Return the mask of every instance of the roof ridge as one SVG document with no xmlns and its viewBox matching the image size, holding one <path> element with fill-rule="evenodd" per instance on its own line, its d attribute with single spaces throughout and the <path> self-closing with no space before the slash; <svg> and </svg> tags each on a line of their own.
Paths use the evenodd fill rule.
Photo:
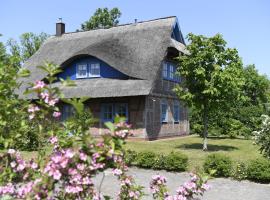
<svg viewBox="0 0 270 200">
<path fill-rule="evenodd" d="M 67 32 L 62 35 L 69 34 L 77 33 L 88 32 L 98 30 L 105 30 L 113 28 L 115 28 L 125 26 L 132 25 L 135 23 L 127 23 L 123 24 L 120 24 L 112 27 L 106 28 L 99 28 L 83 31 L 80 30 L 78 31 Z M 155 21 L 166 19 L 172 18 L 176 18 L 176 16 L 169 16 L 165 17 L 162 17 L 148 20 L 140 21 L 137 22 L 137 24 L 145 23 Z"/>
</svg>

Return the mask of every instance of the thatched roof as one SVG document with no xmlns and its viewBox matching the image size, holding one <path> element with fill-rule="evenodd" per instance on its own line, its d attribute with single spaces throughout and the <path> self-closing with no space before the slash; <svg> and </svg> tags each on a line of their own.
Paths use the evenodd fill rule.
<svg viewBox="0 0 270 200">
<path fill-rule="evenodd" d="M 49 61 L 64 67 L 68 60 L 77 56 L 84 55 L 90 55 L 102 60 L 121 72 L 135 79 L 148 80 L 139 84 L 141 87 L 143 83 L 148 83 L 142 94 L 149 93 L 151 89 L 151 85 L 157 77 L 157 74 L 166 53 L 168 47 L 173 47 L 180 51 L 185 52 L 183 45 L 176 41 L 171 39 L 171 35 L 173 26 L 176 21 L 176 17 L 169 17 L 160 19 L 119 26 L 106 29 L 101 29 L 82 32 L 66 33 L 61 36 L 51 36 L 42 46 L 29 60 L 25 62 L 24 67 L 31 71 L 31 76 L 23 80 L 22 91 L 26 86 L 25 82 L 32 82 L 42 79 L 47 75 L 36 67 L 44 64 L 44 61 Z M 128 86 L 123 87 L 125 83 L 130 86 L 130 93 L 135 94 L 137 91 L 139 96 L 141 91 L 137 90 L 136 83 L 129 80 L 121 81 L 98 79 L 84 81 L 88 84 L 95 82 L 93 85 L 102 84 L 106 87 L 113 83 L 119 82 L 123 86 L 119 86 L 119 90 Z M 75 96 L 80 94 L 74 89 L 70 89 L 68 96 Z M 92 97 L 99 95 L 91 92 Z M 90 90 L 90 85 L 87 90 Z M 112 81 L 111 84 L 107 82 Z M 149 90 L 146 92 L 146 88 Z M 81 81 L 76 82 L 81 83 Z"/>
</svg>

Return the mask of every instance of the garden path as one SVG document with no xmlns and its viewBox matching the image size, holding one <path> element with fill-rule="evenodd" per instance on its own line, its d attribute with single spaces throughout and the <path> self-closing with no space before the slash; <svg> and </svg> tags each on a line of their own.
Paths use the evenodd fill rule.
<svg viewBox="0 0 270 200">
<path fill-rule="evenodd" d="M 247 181 L 243 181 L 239 182 L 234 180 L 221 178 L 217 178 L 209 181 L 209 184 L 213 187 L 208 191 L 206 192 L 203 198 L 200 198 L 200 200 L 270 200 L 270 184 L 260 184 Z M 130 168 L 129 174 L 134 176 L 137 183 L 145 187 L 145 193 L 149 195 L 143 198 L 146 200 L 151 200 L 152 198 L 149 189 L 149 183 L 153 175 L 159 174 L 167 177 L 168 182 L 167 184 L 170 189 L 170 194 L 174 194 L 176 189 L 185 182 L 189 180 L 189 176 L 188 173 L 175 173 L 163 171 L 158 171 L 148 170 L 136 168 Z M 109 169 L 105 174 L 103 183 L 101 187 L 101 191 L 105 194 L 112 196 L 116 199 L 115 195 L 119 191 L 120 185 L 117 181 L 116 176 L 115 178 Z M 103 175 L 99 174 L 95 179 L 95 183 L 99 184 L 101 182 Z"/>
</svg>

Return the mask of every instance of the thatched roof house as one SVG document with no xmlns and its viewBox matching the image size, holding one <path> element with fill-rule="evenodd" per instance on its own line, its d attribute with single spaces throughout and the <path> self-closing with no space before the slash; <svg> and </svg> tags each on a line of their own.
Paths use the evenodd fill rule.
<svg viewBox="0 0 270 200">
<path fill-rule="evenodd" d="M 121 114 L 127 117 L 129 122 L 133 124 L 135 132 L 138 133 L 138 137 L 152 139 L 163 137 L 180 135 L 188 133 L 188 124 L 186 110 L 177 99 L 175 95 L 171 90 L 181 79 L 174 74 L 176 67 L 173 58 L 182 54 L 186 53 L 184 41 L 176 17 L 163 18 L 130 24 L 121 25 L 107 29 L 101 29 L 82 32 L 64 33 L 65 28 L 63 23 L 58 23 L 56 36 L 50 37 L 42 46 L 23 66 L 31 71 L 31 76 L 23 80 L 20 91 L 24 91 L 27 86 L 27 82 L 32 82 L 42 79 L 47 75 L 36 66 L 44 65 L 44 61 L 49 61 L 59 65 L 64 70 L 57 76 L 63 78 L 69 77 L 77 83 L 75 87 L 64 88 L 63 92 L 66 98 L 88 96 L 92 98 L 87 103 L 90 107 L 93 113 L 100 121 L 92 131 L 95 132 L 101 132 L 103 127 L 102 122 L 108 120 L 112 120 L 114 114 Z M 63 106 L 63 114 L 69 109 Z M 56 81 L 55 85 L 60 84 Z"/>
</svg>

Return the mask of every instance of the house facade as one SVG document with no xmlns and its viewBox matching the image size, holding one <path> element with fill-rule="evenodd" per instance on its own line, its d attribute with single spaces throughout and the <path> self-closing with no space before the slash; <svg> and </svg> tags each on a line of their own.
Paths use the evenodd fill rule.
<svg viewBox="0 0 270 200">
<path fill-rule="evenodd" d="M 66 98 L 70 98 L 91 97 L 85 103 L 98 121 L 90 130 L 92 134 L 98 135 L 104 132 L 104 122 L 109 121 L 113 121 L 115 115 L 124 116 L 132 126 L 132 130 L 135 138 L 151 140 L 167 137 L 181 136 L 189 134 L 188 110 L 183 103 L 179 101 L 172 89 L 181 81 L 181 77 L 178 77 L 175 73 L 177 66 L 174 58 L 186 53 L 183 37 L 176 17 L 168 17 L 142 22 L 138 22 L 105 29 L 101 29 L 82 32 L 65 33 L 65 25 L 62 23 L 56 23 L 56 35 L 48 39 L 42 46 L 24 65 L 31 73 L 30 77 L 22 79 L 21 94 L 26 88 L 28 82 L 45 79 L 46 74 L 36 67 L 45 63 L 43 61 L 49 61 L 59 65 L 63 71 L 56 75 L 59 80 L 69 78 L 75 82 L 76 86 L 61 88 Z M 62 111 L 62 118 L 66 120 L 72 113 L 72 109 L 68 104 L 60 103 L 60 107 Z M 53 85 L 57 86 L 60 85 L 60 81 L 56 81 Z"/>
</svg>

